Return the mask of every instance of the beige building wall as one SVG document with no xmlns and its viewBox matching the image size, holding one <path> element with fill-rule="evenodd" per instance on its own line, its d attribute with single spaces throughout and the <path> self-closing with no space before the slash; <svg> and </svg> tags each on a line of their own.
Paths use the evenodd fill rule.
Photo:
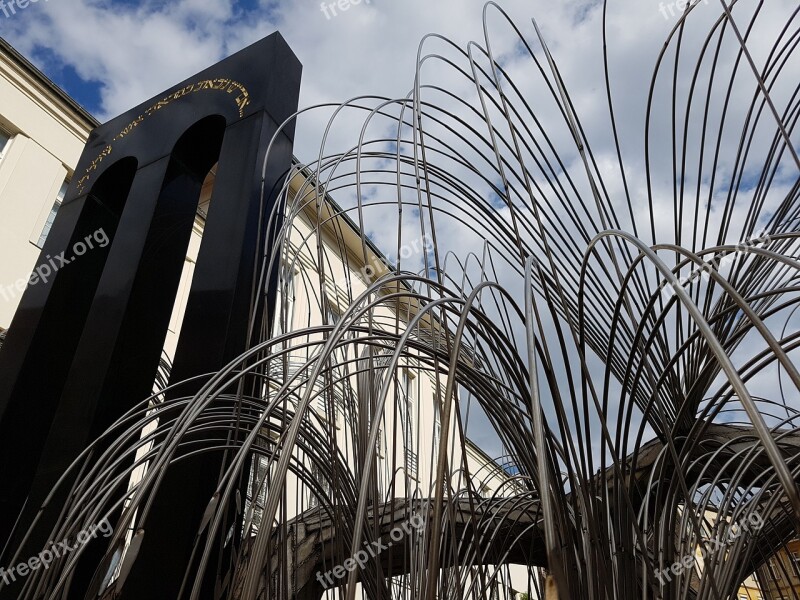
<svg viewBox="0 0 800 600">
<path fill-rule="evenodd" d="M 780 549 L 771 559 L 757 571 L 757 580 L 763 592 L 763 600 L 775 600 L 792 599 L 800 597 L 800 539 L 794 539 L 787 543 L 785 547 Z M 744 600 L 743 596 L 740 592 L 740 599 Z"/>
<path fill-rule="evenodd" d="M 40 253 L 38 242 L 54 204 L 64 183 L 69 180 L 91 130 L 98 123 L 1 39 L 0 40 L 0 257 L 0 330 L 8 328 Z M 6 136 L 10 140 L 3 145 Z"/>
</svg>

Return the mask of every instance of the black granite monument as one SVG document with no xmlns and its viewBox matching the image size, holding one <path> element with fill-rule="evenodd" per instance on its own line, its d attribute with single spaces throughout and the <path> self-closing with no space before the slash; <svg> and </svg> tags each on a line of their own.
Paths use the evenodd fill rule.
<svg viewBox="0 0 800 600">
<path fill-rule="evenodd" d="M 267 158 L 267 147 L 283 122 L 297 110 L 302 65 L 277 32 L 101 126 L 92 133 L 38 262 L 57 267 L 48 279 L 30 282 L 0 352 L 0 549 L 10 540 L 0 561 L 4 565 L 22 544 L 22 556 L 35 556 L 44 545 L 62 506 L 49 505 L 23 546 L 23 539 L 46 496 L 79 453 L 112 423 L 151 392 L 175 300 L 204 178 L 216 163 L 216 179 L 172 372 L 173 383 L 217 370 L 248 348 L 256 262 L 272 239 L 265 219 L 292 163 L 293 125 L 281 129 Z M 176 598 L 189 561 L 197 522 L 212 495 L 218 472 L 213 458 L 188 463 L 169 473 L 147 525 L 147 535 L 123 595 L 128 598 Z M 97 563 L 91 564 L 92 552 L 87 552 L 85 569 L 77 571 L 69 598 L 83 598 Z M 74 257 L 77 243 L 108 240 Z M 17 598 L 14 585 L 0 593 L 1 598 Z M 66 265 L 53 259 L 66 256 Z"/>
</svg>

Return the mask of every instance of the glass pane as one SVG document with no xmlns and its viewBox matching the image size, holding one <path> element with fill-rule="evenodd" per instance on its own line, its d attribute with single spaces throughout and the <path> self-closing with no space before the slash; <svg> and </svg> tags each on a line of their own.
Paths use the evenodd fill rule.
<svg viewBox="0 0 800 600">
<path fill-rule="evenodd" d="M 11 137 L 4 131 L 0 130 L 0 158 L 4 153 L 5 149 Z"/>
<path fill-rule="evenodd" d="M 43 247 L 45 241 L 51 229 L 58 211 L 64 198 L 70 182 L 65 181 L 60 188 L 56 199 L 46 220 L 45 224 L 38 240 L 37 245 L 39 248 Z"/>
<path fill-rule="evenodd" d="M 60 206 L 61 202 L 62 203 L 65 196 L 68 188 L 69 182 L 65 181 L 62 185 L 59 191 L 57 196 L 56 203 Z"/>
<path fill-rule="evenodd" d="M 60 206 L 60 202 L 56 201 L 53 205 L 49 214 L 46 221 L 37 243 L 37 247 L 43 247 L 45 241 L 52 227 L 55 217 Z"/>
<path fill-rule="evenodd" d="M 283 284 L 278 289 L 278 299 L 276 311 L 276 322 L 275 326 L 277 335 L 291 331 L 294 318 L 294 287 L 295 283 L 294 279 L 295 275 L 292 268 L 284 265 L 282 274 Z M 284 330 L 283 307 L 286 306 L 286 332 Z"/>
</svg>

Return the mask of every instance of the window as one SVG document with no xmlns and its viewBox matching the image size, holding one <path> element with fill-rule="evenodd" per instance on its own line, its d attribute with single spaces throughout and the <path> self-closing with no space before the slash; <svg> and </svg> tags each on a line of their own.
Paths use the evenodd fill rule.
<svg viewBox="0 0 800 600">
<path fill-rule="evenodd" d="M 327 497 L 331 492 L 331 488 L 327 479 L 325 478 L 317 465 L 313 464 L 311 468 L 311 476 L 320 486 L 322 488 L 321 492 L 315 492 L 315 490 L 309 486 L 309 508 L 313 508 L 320 505 L 320 500 L 316 493 L 320 493 Z"/>
<path fill-rule="evenodd" d="M 403 420 L 404 439 L 405 443 L 411 441 L 413 429 L 413 408 L 414 399 L 413 380 L 409 372 L 404 370 L 401 377 L 401 389 L 400 400 L 401 416 Z"/>
<path fill-rule="evenodd" d="M 0 130 L 0 161 L 3 157 L 11 139 L 11 135 L 1 129 Z"/>
<path fill-rule="evenodd" d="M 408 474 L 412 477 L 416 478 L 418 473 L 418 456 L 415 447 L 414 433 L 415 429 L 414 414 L 414 407 L 416 400 L 416 380 L 409 371 L 403 369 L 401 377 L 400 401 L 401 421 L 403 432 L 403 440 L 406 468 Z"/>
<path fill-rule="evenodd" d="M 316 409 L 320 416 L 326 421 L 328 420 L 327 415 L 327 409 L 328 403 L 325 394 L 320 394 L 316 400 Z"/>
<path fill-rule="evenodd" d="M 446 394 L 446 386 L 442 384 L 438 384 L 438 396 L 435 392 L 433 399 L 434 405 L 433 409 L 434 417 L 434 447 L 438 449 L 439 443 L 441 439 L 442 422 L 441 421 L 442 411 Z M 432 380 L 431 383 L 436 386 L 436 382 Z"/>
<path fill-rule="evenodd" d="M 40 248 L 42 248 L 49 234 L 55 219 L 57 213 L 63 201 L 69 184 L 66 180 L 62 185 L 59 191 L 56 199 L 46 220 L 38 241 L 36 245 Z"/>
<path fill-rule="evenodd" d="M 438 449 L 438 446 L 441 439 L 441 402 L 437 402 L 434 396 L 434 439 L 433 441 L 434 447 Z"/>
<path fill-rule="evenodd" d="M 340 318 L 340 314 L 337 305 L 335 305 L 330 295 L 326 293 L 324 297 L 324 307 L 326 318 L 326 324 L 331 326 L 336 324 Z"/>
<path fill-rule="evenodd" d="M 417 480 L 418 474 L 418 454 L 413 448 L 407 447 L 405 452 L 406 464 L 406 470 L 409 476 Z"/>
<path fill-rule="evenodd" d="M 290 332 L 293 328 L 295 301 L 295 272 L 290 266 L 284 265 L 278 287 L 277 298 L 277 308 L 274 327 L 276 335 Z"/>
<path fill-rule="evenodd" d="M 377 458 L 381 459 L 384 458 L 383 451 L 383 433 L 381 428 L 378 428 L 376 440 L 376 452 Z"/>
<path fill-rule="evenodd" d="M 256 531 L 260 525 L 262 520 L 264 506 L 266 501 L 268 485 L 264 483 L 268 478 L 268 460 L 263 456 L 257 456 L 250 466 L 250 476 L 248 479 L 248 485 L 246 507 L 253 506 L 253 526 Z"/>
<path fill-rule="evenodd" d="M 377 468 L 377 494 L 379 498 L 382 498 L 384 493 L 384 477 L 382 474 L 382 466 L 381 468 L 382 461 L 386 458 L 383 452 L 384 446 L 384 434 L 382 428 L 379 427 L 377 431 L 376 448 L 376 458 L 375 465 Z"/>
</svg>

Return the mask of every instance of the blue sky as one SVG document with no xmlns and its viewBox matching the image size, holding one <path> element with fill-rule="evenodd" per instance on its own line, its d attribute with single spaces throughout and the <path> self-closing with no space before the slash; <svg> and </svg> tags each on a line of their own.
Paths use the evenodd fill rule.
<svg viewBox="0 0 800 600">
<path fill-rule="evenodd" d="M 338 100 L 357 94 L 374 93 L 390 96 L 404 96 L 411 84 L 419 39 L 429 32 L 439 32 L 463 43 L 482 37 L 481 14 L 483 0 L 437 0 L 435 4 L 421 0 L 365 0 L 331 17 L 318 0 L 261 1 L 257 0 L 179 0 L 175 2 L 124 0 L 41 0 L 9 18 L 0 18 L 0 34 L 90 112 L 101 120 L 109 119 L 197 71 L 279 29 L 303 62 L 305 73 L 301 104 Z M 555 30 L 571 26 L 576 14 L 584 14 L 591 2 L 565 2 L 563 13 L 551 23 Z M 501 3 L 514 17 L 525 23 L 536 8 L 524 0 L 509 0 Z"/>
<path fill-rule="evenodd" d="M 73 65 L 64 62 L 52 48 L 39 47 L 31 58 L 50 79 L 69 94 L 75 100 L 91 114 L 95 116 L 100 115 L 103 111 L 101 94 L 102 82 L 98 81 L 88 81 L 81 78 Z"/>
<path fill-rule="evenodd" d="M 9 18 L 0 15 L 0 34 L 101 121 L 112 118 L 264 36 L 279 29 L 304 65 L 301 106 L 343 101 L 366 93 L 401 99 L 412 89 L 420 40 L 430 32 L 442 33 L 463 49 L 472 40 L 483 41 L 482 0 L 363 0 L 332 17 L 316 0 L 177 0 L 173 1 L 99 0 L 40 0 Z M 645 181 L 643 134 L 651 73 L 664 43 L 677 21 L 661 14 L 658 0 L 608 0 L 609 56 L 618 130 L 630 176 L 628 183 L 633 198 L 645 198 L 651 185 L 658 225 L 670 230 L 673 187 L 670 119 L 662 118 L 672 110 L 667 80 L 655 83 L 650 157 L 653 182 Z M 601 168 L 613 173 L 616 152 L 610 132 L 602 69 L 601 8 L 598 0 L 499 0 L 537 52 L 539 48 L 531 21 L 535 17 L 569 90 Z M 570 134 L 547 101 L 530 60 L 513 36 L 505 35 L 502 22 L 495 13 L 487 20 L 495 51 L 539 117 L 549 124 L 556 147 L 574 144 Z M 315 159 L 331 111 L 318 109 L 299 119 L 295 153 L 304 163 Z M 700 3 L 693 25 L 684 32 L 683 46 L 697 53 L 720 8 Z M 326 147 L 328 153 L 352 147 L 364 117 L 344 114 L 331 131 Z M 450 72 L 426 64 L 421 71 L 426 82 L 442 86 L 467 99 L 475 91 Z M 378 217 L 367 229 L 386 253 L 393 247 L 397 221 Z M 762 22 L 769 32 L 773 23 L 770 9 L 786 12 L 795 6 L 797 0 L 771 0 L 765 6 Z M 480 246 L 469 248 L 462 233 L 455 229 L 438 240 L 463 252 L 480 252 Z M 754 32 L 749 46 L 758 62 L 767 54 L 771 36 Z M 737 97 L 752 99 L 754 82 L 744 74 L 737 78 Z M 437 39 L 425 42 L 425 52 L 454 52 Z M 619 181 L 609 176 L 610 195 L 623 195 Z M 723 155 L 716 181 L 724 180 L 727 164 Z M 500 447 L 484 448 L 492 455 L 500 454 Z M 730 56 L 731 47 L 724 47 L 723 57 Z M 700 129 L 690 123 L 690 136 Z M 689 87 L 681 83 L 679 96 Z M 791 168 L 786 181 L 794 180 Z M 743 10 L 754 2 L 742 2 Z M 724 57 L 718 68 L 727 67 Z"/>
</svg>

